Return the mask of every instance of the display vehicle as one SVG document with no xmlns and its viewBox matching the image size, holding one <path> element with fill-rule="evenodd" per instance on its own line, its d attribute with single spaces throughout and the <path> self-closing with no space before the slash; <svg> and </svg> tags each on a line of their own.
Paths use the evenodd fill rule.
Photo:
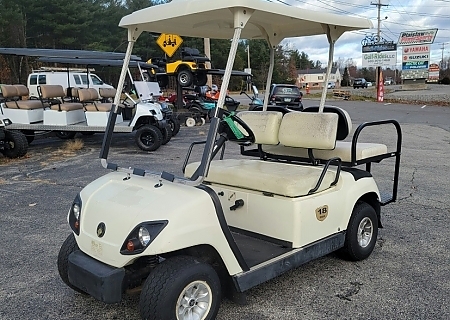
<svg viewBox="0 0 450 320">
<path fill-rule="evenodd" d="M 320 35 L 330 43 L 330 58 L 326 78 L 330 74 L 335 41 L 346 31 L 372 28 L 370 20 L 305 10 L 279 3 L 256 0 L 174 0 L 169 3 L 154 6 L 134 12 L 122 18 L 120 25 L 127 29 L 129 43 L 118 87 L 122 89 L 132 48 L 142 32 L 164 33 L 203 38 L 231 39 L 229 56 L 217 105 L 212 114 L 206 141 L 193 143 L 187 154 L 183 178 L 171 173 L 131 167 L 114 163 L 108 155 L 116 118 L 120 112 L 119 101 L 116 96 L 100 156 L 103 167 L 112 171 L 89 184 L 76 195 L 68 213 L 68 223 L 72 231 L 61 247 L 58 258 L 58 271 L 64 283 L 78 292 L 88 294 L 105 303 L 118 303 L 129 289 L 141 289 L 139 307 L 141 319 L 216 319 L 223 293 L 236 301 L 244 299 L 244 292 L 307 262 L 337 250 L 350 260 L 367 259 L 376 246 L 378 229 L 381 225 L 381 206 L 396 200 L 401 144 L 401 130 L 395 119 L 363 124 L 357 129 L 351 142 L 342 141 L 351 131 L 351 120 L 347 112 L 339 108 L 325 107 L 326 86 L 319 106 L 300 112 L 282 108 L 285 112 L 266 110 L 274 62 L 274 50 L 284 38 Z M 262 111 L 245 111 L 235 114 L 223 108 L 238 44 L 241 39 L 267 39 L 270 49 L 270 64 Z M 390 152 L 384 143 L 359 143 L 358 134 L 365 126 L 392 125 L 397 131 L 395 149 Z M 392 157 L 395 161 L 393 189 L 388 198 L 383 198 L 370 171 L 372 164 Z M 189 154 L 196 145 L 204 145 L 201 161 L 189 163 Z M 230 158 L 222 150 L 226 143 L 228 151 L 233 146 L 241 149 L 241 155 Z M 365 163 L 365 169 L 356 166 Z"/>
</svg>

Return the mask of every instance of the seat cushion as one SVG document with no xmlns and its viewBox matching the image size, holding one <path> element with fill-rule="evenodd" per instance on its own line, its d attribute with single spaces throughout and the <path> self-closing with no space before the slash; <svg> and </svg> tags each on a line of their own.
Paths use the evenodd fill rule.
<svg viewBox="0 0 450 320">
<path fill-rule="evenodd" d="M 71 111 L 81 109 L 83 109 L 83 105 L 80 103 L 63 103 L 59 105 L 57 104 L 55 104 L 51 106 L 51 110 L 64 111 Z"/>
<path fill-rule="evenodd" d="M 44 108 L 44 107 L 43 103 L 39 100 L 19 100 L 15 101 L 10 101 L 5 103 L 6 108 L 17 109 L 31 110 L 35 109 Z"/>
<path fill-rule="evenodd" d="M 322 167 L 298 165 L 258 160 L 240 159 L 228 159 L 226 160 L 216 160 L 211 162 L 209 172 L 204 181 L 225 185 L 275 194 L 288 197 L 298 197 L 308 195 L 309 191 L 315 187 L 322 171 Z M 327 171 L 320 187 L 316 192 L 319 192 L 328 188 L 335 178 L 336 170 L 333 168 Z M 190 177 L 198 167 L 199 163 L 195 162 L 188 165 L 185 171 L 185 176 Z"/>
<path fill-rule="evenodd" d="M 337 156 L 344 162 L 351 162 L 351 142 L 337 141 L 335 149 L 331 150 L 321 150 L 313 149 L 313 154 L 316 159 L 327 160 Z M 365 159 L 387 153 L 387 146 L 383 144 L 369 143 L 358 143 L 356 150 L 356 161 Z M 288 156 L 304 158 L 308 158 L 308 151 L 304 148 L 287 147 L 282 145 L 273 146 L 275 145 L 263 145 L 262 147 L 263 151 L 270 154 Z"/>
<path fill-rule="evenodd" d="M 95 104 L 88 104 L 84 105 L 85 112 L 86 111 L 95 111 L 104 112 L 108 112 L 110 111 L 112 107 L 112 103 L 97 103 Z"/>
</svg>

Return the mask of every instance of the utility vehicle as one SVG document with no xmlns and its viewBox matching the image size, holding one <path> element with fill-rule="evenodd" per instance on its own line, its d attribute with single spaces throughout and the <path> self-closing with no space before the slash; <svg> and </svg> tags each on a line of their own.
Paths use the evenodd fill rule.
<svg viewBox="0 0 450 320">
<path fill-rule="evenodd" d="M 111 100 L 117 93 L 114 88 L 88 88 L 71 87 L 66 91 L 62 85 L 40 84 L 37 88 L 39 95 L 39 99 L 25 99 L 31 95 L 29 89 L 22 85 L 2 85 L 2 92 L 4 101 L 0 104 L 0 113 L 12 121 L 9 130 L 19 130 L 25 133 L 29 144 L 34 140 L 35 131 L 54 131 L 57 136 L 62 139 L 72 139 L 78 132 L 87 135 L 105 131 L 108 120 L 109 112 L 112 106 Z M 130 98 L 122 103 L 127 106 L 122 109 L 122 114 L 116 118 L 115 132 L 130 133 L 135 131 L 135 140 L 139 148 L 145 151 L 155 151 L 163 144 L 167 143 L 172 137 L 172 127 L 170 123 L 172 111 L 157 101 L 157 97 L 161 95 L 159 86 L 156 82 L 134 81 L 129 71 L 128 74 L 131 81 L 135 87 L 138 99 Z M 54 57 L 46 57 L 45 62 L 74 63 L 92 65 L 112 66 L 124 64 L 122 60 L 93 59 Z M 142 76 L 141 66 L 145 68 L 151 68 L 155 66 L 133 61 L 131 65 L 139 70 Z"/>
<path fill-rule="evenodd" d="M 119 96 L 116 96 L 100 156 L 103 167 L 113 171 L 89 184 L 76 195 L 68 214 L 68 222 L 72 232 L 61 246 L 58 258 L 58 270 L 63 282 L 76 291 L 87 294 L 107 303 L 118 303 L 128 289 L 141 288 L 139 307 L 142 319 L 216 319 L 223 292 L 236 301 L 242 299 L 245 291 L 304 263 L 337 250 L 353 261 L 368 258 L 374 249 L 381 220 L 381 206 L 396 200 L 402 131 L 395 120 L 366 123 L 357 128 L 352 142 L 341 142 L 349 133 L 352 122 L 345 110 L 325 106 L 326 86 L 319 106 L 300 112 L 281 107 L 279 111 L 267 111 L 267 105 L 276 47 L 284 38 L 323 34 L 330 44 L 330 56 L 325 83 L 331 72 L 334 43 L 345 31 L 372 28 L 370 20 L 306 10 L 273 2 L 257 0 L 174 0 L 169 3 L 142 9 L 122 18 L 120 25 L 128 30 L 128 48 L 118 87 L 122 87 L 133 45 L 142 32 L 170 33 L 188 36 L 232 39 L 220 96 L 212 117 L 206 141 L 193 143 L 187 154 L 197 145 L 205 145 L 201 161 L 184 165 L 184 177 L 116 164 L 107 158 L 116 117 L 120 113 Z M 270 64 L 263 111 L 245 111 L 236 115 L 223 108 L 237 47 L 240 39 L 267 39 L 270 49 Z M 384 124 L 397 128 L 397 144 L 395 150 L 389 152 L 384 144 L 358 142 L 359 133 L 364 127 Z M 393 156 L 395 161 L 393 190 L 388 198 L 382 198 L 370 171 L 371 164 Z M 223 150 L 224 143 L 240 147 L 242 155 L 234 159 L 225 157 Z M 361 164 L 366 164 L 365 170 L 354 167 Z"/>
</svg>

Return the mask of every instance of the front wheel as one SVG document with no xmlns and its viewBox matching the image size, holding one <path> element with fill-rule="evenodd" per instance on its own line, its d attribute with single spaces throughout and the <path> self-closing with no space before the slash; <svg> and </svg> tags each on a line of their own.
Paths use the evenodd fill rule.
<svg viewBox="0 0 450 320">
<path fill-rule="evenodd" d="M 191 71 L 189 70 L 182 70 L 178 72 L 177 79 L 179 84 L 183 87 L 188 87 L 192 85 L 194 80 L 194 77 Z"/>
<path fill-rule="evenodd" d="M 25 156 L 27 152 L 28 147 L 28 143 L 26 137 L 22 132 L 18 131 L 5 131 L 5 138 L 4 138 L 6 146 L 5 146 L 4 150 L 1 150 L 5 157 L 10 158 L 16 158 Z"/>
<path fill-rule="evenodd" d="M 370 256 L 375 246 L 378 233 L 378 217 L 373 207 L 364 202 L 358 202 L 354 207 L 347 230 L 344 247 L 341 249 L 341 253 L 350 260 L 357 261 L 365 259 Z"/>
<path fill-rule="evenodd" d="M 62 245 L 59 252 L 58 256 L 57 265 L 59 274 L 62 280 L 67 286 L 76 291 L 80 293 L 86 294 L 85 292 L 71 284 L 68 277 L 68 258 L 71 253 L 75 251 L 80 250 L 76 242 L 75 237 L 72 232 L 66 239 Z"/>
<path fill-rule="evenodd" d="M 219 309 L 221 298 L 221 287 L 219 277 L 213 268 L 208 264 L 201 262 L 194 257 L 184 256 L 179 256 L 168 259 L 155 267 L 148 277 L 143 286 L 140 298 L 139 307 L 142 319 L 150 319 L 157 320 L 169 319 L 186 320 L 190 319 L 209 320 L 215 319 Z"/>
<path fill-rule="evenodd" d="M 161 145 L 163 140 L 163 135 L 159 129 L 152 125 L 145 125 L 137 130 L 135 137 L 135 140 L 139 148 L 144 151 L 154 151 L 158 149 Z"/>
</svg>

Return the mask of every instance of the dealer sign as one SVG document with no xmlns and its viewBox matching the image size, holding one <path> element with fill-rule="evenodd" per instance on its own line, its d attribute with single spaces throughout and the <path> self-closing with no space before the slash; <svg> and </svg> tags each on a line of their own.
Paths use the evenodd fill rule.
<svg viewBox="0 0 450 320">
<path fill-rule="evenodd" d="M 399 39 L 397 45 L 400 46 L 404 46 L 424 44 L 431 44 L 433 43 L 438 30 L 437 27 L 436 29 L 432 29 L 416 31 L 405 31 L 400 33 Z"/>
</svg>

